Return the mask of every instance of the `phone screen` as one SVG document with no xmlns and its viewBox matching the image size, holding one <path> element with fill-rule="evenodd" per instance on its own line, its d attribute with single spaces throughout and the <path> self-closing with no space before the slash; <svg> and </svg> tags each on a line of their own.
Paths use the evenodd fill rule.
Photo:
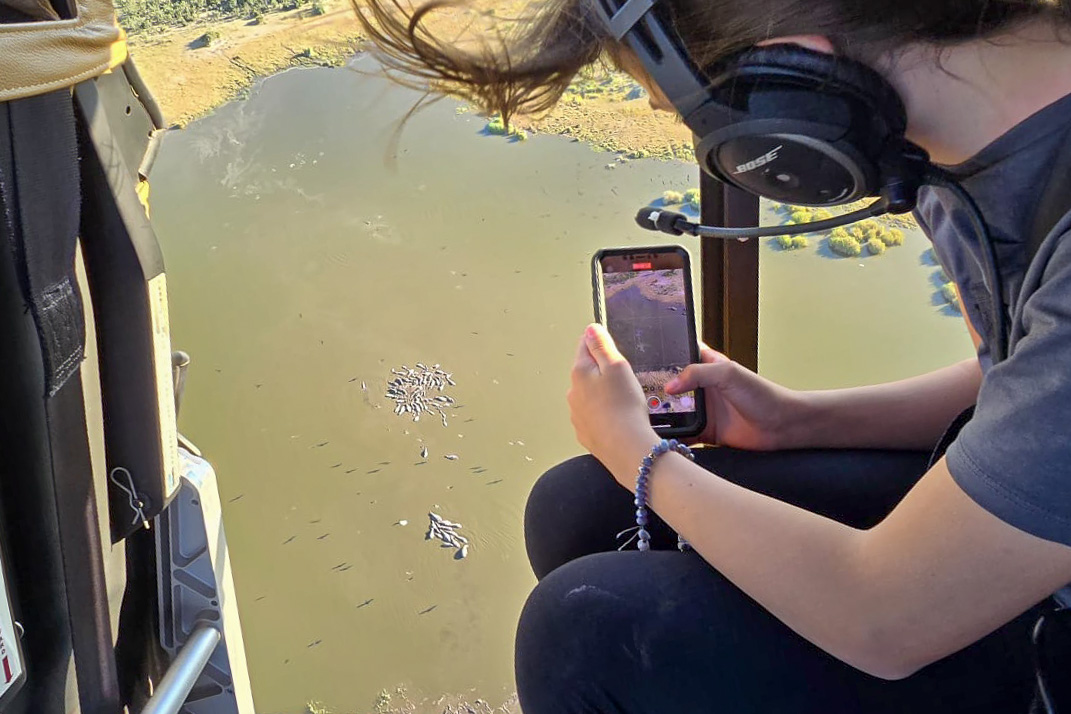
<svg viewBox="0 0 1071 714">
<path fill-rule="evenodd" d="M 656 250 L 647 249 L 634 252 L 604 252 L 599 259 L 602 289 L 601 301 L 605 324 L 621 352 L 629 361 L 643 389 L 654 425 L 686 427 L 696 421 L 697 401 L 695 392 L 674 395 L 666 394 L 664 385 L 698 358 L 687 255 L 682 249 Z"/>
</svg>

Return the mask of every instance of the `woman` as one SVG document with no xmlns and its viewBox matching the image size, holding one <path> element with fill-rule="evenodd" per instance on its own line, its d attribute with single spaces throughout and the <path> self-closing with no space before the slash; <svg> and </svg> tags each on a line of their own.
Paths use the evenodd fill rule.
<svg viewBox="0 0 1071 714">
<path fill-rule="evenodd" d="M 670 386 L 673 392 L 705 387 L 710 421 L 694 463 L 674 452 L 654 460 L 649 483 L 651 552 L 618 552 L 615 534 L 633 524 L 637 468 L 659 439 L 648 423 L 643 391 L 605 330 L 591 325 L 579 343 L 568 401 L 579 442 L 591 453 L 544 474 L 529 500 L 525 526 L 530 558 L 540 582 L 524 607 L 515 647 L 521 705 L 526 712 L 1026 712 L 1033 696 L 1029 627 L 1050 596 L 1071 581 L 1071 441 L 1071 239 L 1071 216 L 1060 217 L 1032 263 L 1028 242 L 1039 197 L 1064 171 L 1053 163 L 1071 134 L 1071 46 L 1061 39 L 1071 19 L 1071 3 L 1020 0 L 661 0 L 657 6 L 696 65 L 710 68 L 748 48 L 781 43 L 866 64 L 898 92 L 907 110 L 907 137 L 956 177 L 980 206 L 996 247 L 1010 329 L 1010 356 L 994 367 L 994 328 L 979 239 L 959 204 L 944 190 L 924 188 L 917 216 L 959 288 L 979 357 L 892 385 L 803 393 L 775 385 L 709 349 Z M 503 116 L 551 107 L 575 73 L 605 52 L 649 90 L 654 108 L 673 108 L 627 47 L 613 41 L 585 0 L 557 0 L 539 7 L 507 43 L 460 50 L 427 29 L 428 6 L 408 18 L 373 2 L 362 17 L 390 65 L 427 80 L 442 81 Z M 933 463 L 927 458 L 951 421 L 974 404 L 974 415 Z M 675 532 L 690 542 L 695 552 L 677 552 Z"/>
</svg>

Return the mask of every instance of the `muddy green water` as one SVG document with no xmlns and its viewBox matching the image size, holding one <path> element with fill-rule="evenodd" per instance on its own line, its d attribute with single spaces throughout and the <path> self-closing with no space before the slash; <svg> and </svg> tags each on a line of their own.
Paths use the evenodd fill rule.
<svg viewBox="0 0 1071 714">
<path fill-rule="evenodd" d="M 397 121 L 414 101 L 414 94 L 346 69 L 291 71 L 260 84 L 247 101 L 232 103 L 166 140 L 153 177 L 154 216 L 168 265 L 174 345 L 194 356 L 179 425 L 216 464 L 258 712 L 291 714 L 313 698 L 345 712 L 371 710 L 378 693 L 404 684 L 415 697 L 457 692 L 499 703 L 512 691 L 512 640 L 517 617 L 533 581 L 524 553 L 521 524 L 526 494 L 542 470 L 577 452 L 564 400 L 575 342 L 591 314 L 588 259 L 598 247 L 650 242 L 631 222 L 635 210 L 668 189 L 683 190 L 697 183 L 695 167 L 639 160 L 607 169 L 613 158 L 566 139 L 539 135 L 520 143 L 482 134 L 483 121 L 445 100 L 411 119 L 390 161 L 386 151 Z M 763 246 L 762 368 L 767 375 L 794 386 L 835 386 L 901 377 L 935 368 L 970 353 L 961 322 L 934 303 L 933 267 L 922 265 L 925 238 L 916 235 L 881 258 L 842 260 L 823 256 L 820 249 L 785 253 Z M 445 429 L 436 418 L 415 423 L 394 415 L 383 393 L 391 366 L 439 363 L 454 374 L 458 404 Z M 424 539 L 429 509 L 461 523 L 473 546 L 465 561 Z M 419 466 L 421 441 L 431 452 Z"/>
</svg>

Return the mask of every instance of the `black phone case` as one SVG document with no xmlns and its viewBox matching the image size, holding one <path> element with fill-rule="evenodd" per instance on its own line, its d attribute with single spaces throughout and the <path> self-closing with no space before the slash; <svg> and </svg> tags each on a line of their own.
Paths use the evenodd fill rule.
<svg viewBox="0 0 1071 714">
<path fill-rule="evenodd" d="M 700 363 L 700 357 L 696 324 L 690 257 L 686 250 L 676 245 L 644 246 L 601 249 L 592 256 L 591 271 L 593 306 L 595 321 L 605 326 L 606 322 L 602 309 L 602 297 L 599 280 L 602 257 L 643 252 L 662 253 L 671 252 L 680 254 L 684 257 L 686 291 L 691 358 L 691 363 Z M 696 388 L 697 419 L 695 425 L 676 427 L 658 427 L 655 432 L 665 438 L 694 437 L 701 433 L 706 427 L 705 395 L 702 388 Z"/>
</svg>

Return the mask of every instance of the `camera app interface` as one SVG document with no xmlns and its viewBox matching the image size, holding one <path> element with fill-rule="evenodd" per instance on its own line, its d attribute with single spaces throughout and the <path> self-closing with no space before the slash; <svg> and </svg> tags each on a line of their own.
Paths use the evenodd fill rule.
<svg viewBox="0 0 1071 714">
<path fill-rule="evenodd" d="M 690 335 L 684 270 L 680 255 L 655 255 L 649 258 L 639 259 L 626 257 L 603 261 L 604 299 L 607 327 L 621 352 L 630 362 L 643 388 L 650 414 L 695 412 L 694 392 L 669 396 L 663 386 L 691 362 Z"/>
</svg>

